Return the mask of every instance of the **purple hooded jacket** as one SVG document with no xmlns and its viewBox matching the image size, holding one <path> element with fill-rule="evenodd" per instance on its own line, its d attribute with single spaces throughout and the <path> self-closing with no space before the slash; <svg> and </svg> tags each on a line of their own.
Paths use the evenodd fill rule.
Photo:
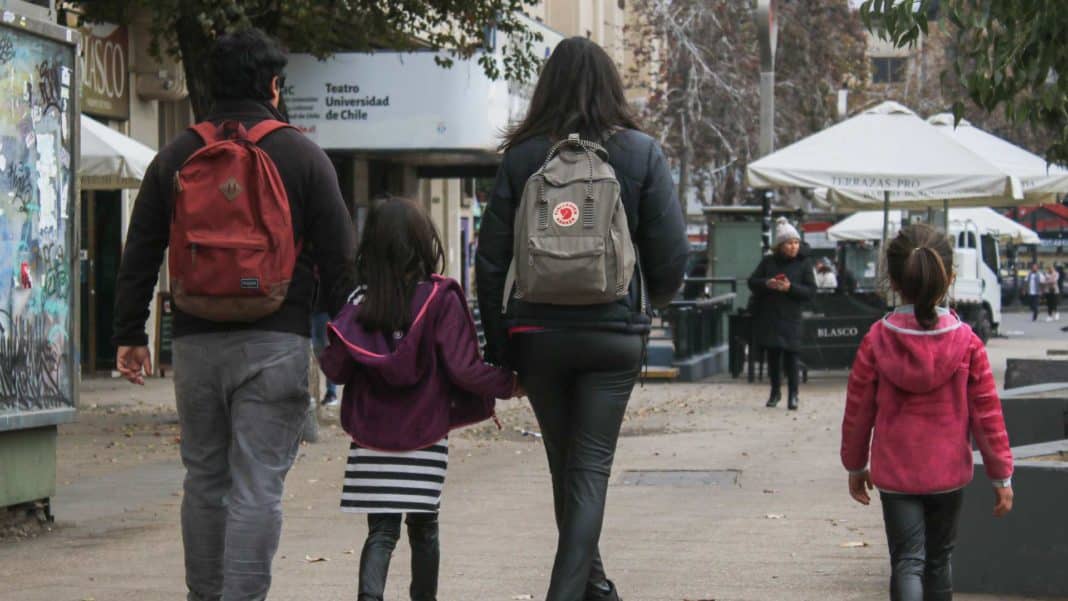
<svg viewBox="0 0 1068 601">
<path fill-rule="evenodd" d="M 456 281 L 436 276 L 417 287 L 411 305 L 413 319 L 406 336 L 396 341 L 391 334 L 368 330 L 356 319 L 361 306 L 349 302 L 328 326 L 330 344 L 320 357 L 321 368 L 328 378 L 344 385 L 341 413 L 341 425 L 357 444 L 367 448 L 386 451 L 408 451 L 426 447 L 439 441 L 452 429 L 479 422 L 494 416 L 495 398 L 508 398 L 514 393 L 515 377 L 512 372 L 485 364 L 480 356 L 475 326 L 460 286 Z"/>
</svg>

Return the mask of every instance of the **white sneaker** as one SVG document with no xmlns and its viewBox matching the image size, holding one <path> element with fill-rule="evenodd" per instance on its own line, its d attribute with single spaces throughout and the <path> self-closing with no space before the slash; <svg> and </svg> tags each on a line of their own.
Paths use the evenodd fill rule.
<svg viewBox="0 0 1068 601">
<path fill-rule="evenodd" d="M 1046 322 L 1051 322 L 1053 321 L 1053 317 L 1049 316 L 1048 315 L 1045 319 Z"/>
<path fill-rule="evenodd" d="M 1055 312 L 1054 319 L 1057 321 L 1061 320 L 1060 319 L 1060 315 L 1058 311 L 1056 314 Z"/>
</svg>

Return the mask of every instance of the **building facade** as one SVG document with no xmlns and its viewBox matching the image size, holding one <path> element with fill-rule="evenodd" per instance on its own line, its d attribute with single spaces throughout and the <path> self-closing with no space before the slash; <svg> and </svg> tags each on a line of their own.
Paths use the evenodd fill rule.
<svg viewBox="0 0 1068 601">
<path fill-rule="evenodd" d="M 488 81 L 475 61 L 456 61 L 452 69 L 442 69 L 433 64 L 433 54 L 376 52 L 340 54 L 324 62 L 304 56 L 292 56 L 287 83 L 291 119 L 333 157 L 358 233 L 374 198 L 389 194 L 408 196 L 424 204 L 442 235 L 446 250 L 446 274 L 459 280 L 471 293 L 481 189 L 485 190 L 499 163 L 498 145 L 506 125 L 522 117 L 534 85 Z M 528 9 L 529 25 L 544 37 L 536 53 L 546 58 L 558 41 L 571 36 L 587 36 L 606 49 L 624 73 L 634 57 L 627 52 L 626 27 L 629 16 L 624 0 L 546 0 Z M 360 110 L 345 109 L 359 104 Z"/>
</svg>

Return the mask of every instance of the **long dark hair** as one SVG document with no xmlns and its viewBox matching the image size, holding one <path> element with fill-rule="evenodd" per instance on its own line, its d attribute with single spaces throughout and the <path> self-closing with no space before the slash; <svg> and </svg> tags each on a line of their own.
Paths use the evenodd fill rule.
<svg viewBox="0 0 1068 601">
<path fill-rule="evenodd" d="M 369 212 L 354 264 L 356 282 L 365 288 L 363 301 L 358 319 L 367 329 L 388 332 L 405 331 L 411 323 L 410 302 L 416 286 L 442 270 L 445 260 L 441 240 L 431 220 L 417 204 L 407 198 L 391 197 L 384 200 Z"/>
<path fill-rule="evenodd" d="M 923 224 L 915 224 L 903 228 L 887 247 L 886 256 L 888 275 L 894 287 L 906 301 L 914 305 L 916 319 L 924 329 L 932 329 L 937 323 L 938 319 L 936 306 L 946 297 L 953 278 L 953 248 L 948 237 L 931 227 Z"/>
<path fill-rule="evenodd" d="M 612 59 L 599 45 L 584 37 L 571 37 L 558 44 L 542 69 L 525 119 L 506 130 L 500 150 L 506 150 L 529 138 L 546 135 L 555 140 L 565 139 L 570 133 L 580 133 L 584 139 L 597 139 L 613 128 L 641 129 L 625 97 L 622 79 Z"/>
</svg>

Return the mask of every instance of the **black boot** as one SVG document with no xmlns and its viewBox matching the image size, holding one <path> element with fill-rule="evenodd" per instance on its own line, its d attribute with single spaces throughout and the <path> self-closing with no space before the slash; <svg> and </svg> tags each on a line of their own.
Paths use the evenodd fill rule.
<svg viewBox="0 0 1068 601">
<path fill-rule="evenodd" d="M 766 404 L 766 407 L 773 408 L 777 406 L 781 400 L 781 390 L 773 389 Z"/>
<path fill-rule="evenodd" d="M 585 596 L 585 601 L 622 601 L 613 582 L 606 579 L 602 585 L 588 585 Z"/>
<path fill-rule="evenodd" d="M 788 399 L 788 410 L 797 410 L 799 402 L 798 396 L 795 394 L 791 394 Z"/>
</svg>

